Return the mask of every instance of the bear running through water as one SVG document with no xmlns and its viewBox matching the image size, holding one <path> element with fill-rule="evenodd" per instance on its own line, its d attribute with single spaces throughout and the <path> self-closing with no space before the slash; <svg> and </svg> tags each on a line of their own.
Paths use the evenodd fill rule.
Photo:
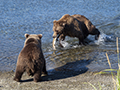
<svg viewBox="0 0 120 90">
<path fill-rule="evenodd" d="M 53 23 L 54 24 L 53 27 L 53 32 L 54 30 L 53 36 L 54 40 L 53 38 L 53 48 L 55 48 L 54 43 L 54 41 L 58 39 L 59 37 L 59 41 L 64 40 L 65 40 L 65 37 L 68 36 L 73 37 L 77 37 L 79 40 L 79 44 L 81 45 L 85 45 L 84 40 L 89 34 L 91 35 L 95 35 L 95 37 L 96 41 L 99 37 L 100 33 L 98 29 L 92 24 L 90 20 L 85 17 L 85 16 L 77 14 L 71 16 L 68 14 L 66 14 L 62 16 L 58 21 L 54 20 Z"/>
<path fill-rule="evenodd" d="M 22 75 L 25 71 L 26 71 L 29 76 L 34 76 L 34 81 L 37 82 L 41 80 L 41 74 L 44 74 L 44 76 L 47 75 L 46 67 L 46 63 L 42 52 L 41 46 L 41 42 L 42 34 L 37 34 L 39 35 L 33 34 L 25 34 L 26 39 L 24 45 L 24 46 L 18 57 L 16 68 L 14 80 L 20 82 Z"/>
</svg>

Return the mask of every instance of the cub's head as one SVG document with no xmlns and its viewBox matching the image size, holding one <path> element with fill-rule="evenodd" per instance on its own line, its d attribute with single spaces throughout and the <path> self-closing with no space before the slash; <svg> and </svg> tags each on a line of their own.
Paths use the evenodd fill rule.
<svg viewBox="0 0 120 90">
<path fill-rule="evenodd" d="M 53 24 L 53 29 L 54 33 L 53 34 L 53 38 L 58 37 L 56 36 L 62 34 L 65 28 L 66 22 L 64 21 L 58 21 L 54 20 L 53 22 L 54 26 Z"/>
<path fill-rule="evenodd" d="M 41 42 L 42 34 L 37 34 L 39 35 L 35 34 L 25 34 L 26 39 L 24 45 L 25 46 L 30 43 L 34 43 L 42 45 L 41 44 Z"/>
</svg>

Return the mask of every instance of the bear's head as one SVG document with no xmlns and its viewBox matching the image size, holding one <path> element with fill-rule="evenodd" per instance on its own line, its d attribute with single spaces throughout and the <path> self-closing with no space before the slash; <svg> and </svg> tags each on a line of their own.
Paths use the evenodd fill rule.
<svg viewBox="0 0 120 90">
<path fill-rule="evenodd" d="M 63 33 L 65 29 L 66 25 L 67 27 L 67 22 L 70 17 L 70 15 L 69 14 L 65 14 L 65 15 L 61 17 L 58 21 L 54 20 L 53 23 L 53 29 L 54 33 L 53 34 L 53 38 L 57 37 L 57 35 L 59 35 Z"/>
<path fill-rule="evenodd" d="M 35 43 L 41 45 L 41 42 L 42 34 L 37 34 L 39 35 L 35 34 L 25 34 L 26 39 L 24 45 L 25 46 L 30 43 Z"/>
<path fill-rule="evenodd" d="M 53 24 L 54 22 L 53 29 L 54 33 L 53 34 L 53 38 L 58 37 L 56 36 L 62 34 L 65 28 L 66 22 L 64 21 L 59 21 L 61 22 L 54 20 Z"/>
</svg>

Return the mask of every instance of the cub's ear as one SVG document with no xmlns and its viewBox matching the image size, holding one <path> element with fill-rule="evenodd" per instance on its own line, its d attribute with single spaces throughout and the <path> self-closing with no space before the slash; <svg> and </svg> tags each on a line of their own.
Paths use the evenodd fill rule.
<svg viewBox="0 0 120 90">
<path fill-rule="evenodd" d="M 38 36 L 41 40 L 42 37 L 42 34 L 38 34 Z"/>
<path fill-rule="evenodd" d="M 29 34 L 25 34 L 25 37 L 28 38 L 29 36 Z"/>
<path fill-rule="evenodd" d="M 54 20 L 53 23 L 56 23 L 58 21 Z"/>
</svg>

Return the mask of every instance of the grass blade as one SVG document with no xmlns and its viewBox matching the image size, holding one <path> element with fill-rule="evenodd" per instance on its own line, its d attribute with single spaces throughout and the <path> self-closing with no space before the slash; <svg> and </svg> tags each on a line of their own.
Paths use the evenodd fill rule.
<svg viewBox="0 0 120 90">
<path fill-rule="evenodd" d="M 97 90 L 97 89 L 94 85 L 89 82 L 88 83 L 95 89 L 93 90 Z"/>
<path fill-rule="evenodd" d="M 111 65 L 107 52 L 106 55 L 108 62 L 110 69 L 112 69 L 111 66 Z"/>
</svg>

